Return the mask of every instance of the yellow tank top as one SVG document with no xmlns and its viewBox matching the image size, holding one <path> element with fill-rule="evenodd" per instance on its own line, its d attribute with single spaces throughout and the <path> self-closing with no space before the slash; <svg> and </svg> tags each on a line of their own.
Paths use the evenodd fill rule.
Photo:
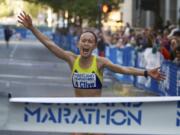
<svg viewBox="0 0 180 135">
<path fill-rule="evenodd" d="M 97 57 L 95 56 L 93 56 L 93 60 L 91 66 L 88 68 L 81 68 L 79 64 L 80 62 L 79 63 L 80 58 L 80 54 L 76 59 L 73 66 L 72 75 L 72 83 L 74 88 L 85 89 L 101 89 L 102 87 L 103 78 L 103 74 L 101 73 L 100 72 L 97 67 Z"/>
</svg>

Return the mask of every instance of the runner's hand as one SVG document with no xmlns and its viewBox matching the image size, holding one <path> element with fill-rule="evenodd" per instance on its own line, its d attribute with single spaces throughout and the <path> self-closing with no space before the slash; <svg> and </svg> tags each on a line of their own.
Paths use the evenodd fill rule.
<svg viewBox="0 0 180 135">
<path fill-rule="evenodd" d="M 23 11 L 24 12 L 21 12 L 18 16 L 18 22 L 24 26 L 25 27 L 29 29 L 31 29 L 33 26 L 31 17 Z"/>
<path fill-rule="evenodd" d="M 165 80 L 165 76 L 166 77 L 162 72 L 161 73 L 159 69 L 160 69 L 159 67 L 154 69 L 148 70 L 148 75 L 154 79 L 158 80 L 159 81 Z"/>
</svg>

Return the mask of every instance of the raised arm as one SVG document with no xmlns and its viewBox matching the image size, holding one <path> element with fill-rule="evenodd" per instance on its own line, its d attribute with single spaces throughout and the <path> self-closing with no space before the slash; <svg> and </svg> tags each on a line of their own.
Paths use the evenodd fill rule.
<svg viewBox="0 0 180 135">
<path fill-rule="evenodd" d="M 41 43 L 45 45 L 48 49 L 58 57 L 61 59 L 65 60 L 66 61 L 71 65 L 72 65 L 73 59 L 74 56 L 75 58 L 75 54 L 72 53 L 68 51 L 66 51 L 59 47 L 52 41 L 46 36 L 42 33 L 35 27 L 33 25 L 32 20 L 30 16 L 24 12 L 22 12 L 18 17 L 18 22 L 23 25 L 23 26 L 31 31 Z"/>
<path fill-rule="evenodd" d="M 149 76 L 154 79 L 159 80 L 163 80 L 165 79 L 165 75 L 160 72 L 159 69 L 160 68 L 156 68 L 148 70 L 144 70 L 132 67 L 126 67 L 120 66 L 116 64 L 113 64 L 112 62 L 105 58 L 100 58 L 100 60 L 102 64 L 101 63 L 102 67 L 103 68 L 107 68 L 116 73 L 126 74 L 140 76 L 145 76 L 145 77 Z"/>
</svg>

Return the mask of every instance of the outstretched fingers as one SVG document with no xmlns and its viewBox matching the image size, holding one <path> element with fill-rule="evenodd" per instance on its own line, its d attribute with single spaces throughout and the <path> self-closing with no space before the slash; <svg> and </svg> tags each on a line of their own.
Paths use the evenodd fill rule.
<svg viewBox="0 0 180 135">
<path fill-rule="evenodd" d="M 163 73 L 160 74 L 160 79 L 163 80 L 167 79 L 166 78 L 166 75 Z"/>
<path fill-rule="evenodd" d="M 18 17 L 22 18 L 20 19 L 22 20 L 26 20 L 30 19 L 30 16 L 23 11 L 22 11 Z"/>
<path fill-rule="evenodd" d="M 25 19 L 20 16 L 18 16 L 18 20 L 24 21 L 23 20 Z"/>
<path fill-rule="evenodd" d="M 20 13 L 18 16 L 18 22 L 23 22 L 25 19 L 25 17 L 23 13 Z"/>
<path fill-rule="evenodd" d="M 24 12 L 23 14 L 21 11 L 20 16 L 23 18 L 25 18 Z"/>
<path fill-rule="evenodd" d="M 27 16 L 26 12 L 24 11 L 22 11 L 25 16 Z"/>
<path fill-rule="evenodd" d="M 164 73 L 160 71 L 158 71 L 158 74 L 156 79 L 160 81 L 162 81 L 166 79 L 166 75 Z"/>
<path fill-rule="evenodd" d="M 32 25 L 32 20 L 30 16 L 23 11 L 18 15 L 18 23 L 22 24 L 23 25 L 28 28 Z"/>
<path fill-rule="evenodd" d="M 20 24 L 24 25 L 24 23 L 25 19 L 20 16 L 18 16 L 18 20 L 17 20 Z"/>
<path fill-rule="evenodd" d="M 18 23 L 22 24 L 23 26 L 23 22 L 19 20 L 18 19 Z"/>
<path fill-rule="evenodd" d="M 156 67 L 158 68 L 155 68 L 150 71 L 151 77 L 159 81 L 162 81 L 166 79 L 166 75 L 161 71 L 160 72 L 160 67 Z"/>
</svg>

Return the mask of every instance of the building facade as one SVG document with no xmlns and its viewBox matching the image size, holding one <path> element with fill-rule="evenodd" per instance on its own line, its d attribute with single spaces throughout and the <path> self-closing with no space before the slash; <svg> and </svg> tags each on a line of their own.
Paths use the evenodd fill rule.
<svg viewBox="0 0 180 135">
<path fill-rule="evenodd" d="M 156 13 L 151 10 L 147 10 L 143 8 L 143 4 L 149 4 L 148 1 L 150 0 L 124 0 L 124 2 L 120 11 L 121 12 L 123 13 L 123 22 L 125 23 L 127 22 L 131 24 L 132 26 L 137 27 L 149 27 L 154 25 L 157 13 L 158 12 L 159 15 L 162 20 L 163 24 L 164 23 L 169 20 L 171 23 L 177 25 L 180 17 L 180 0 L 155 0 L 158 1 L 158 6 L 156 11 Z M 151 0 L 151 4 L 153 5 L 146 5 L 144 6 L 149 6 L 152 8 L 156 6 Z"/>
</svg>

